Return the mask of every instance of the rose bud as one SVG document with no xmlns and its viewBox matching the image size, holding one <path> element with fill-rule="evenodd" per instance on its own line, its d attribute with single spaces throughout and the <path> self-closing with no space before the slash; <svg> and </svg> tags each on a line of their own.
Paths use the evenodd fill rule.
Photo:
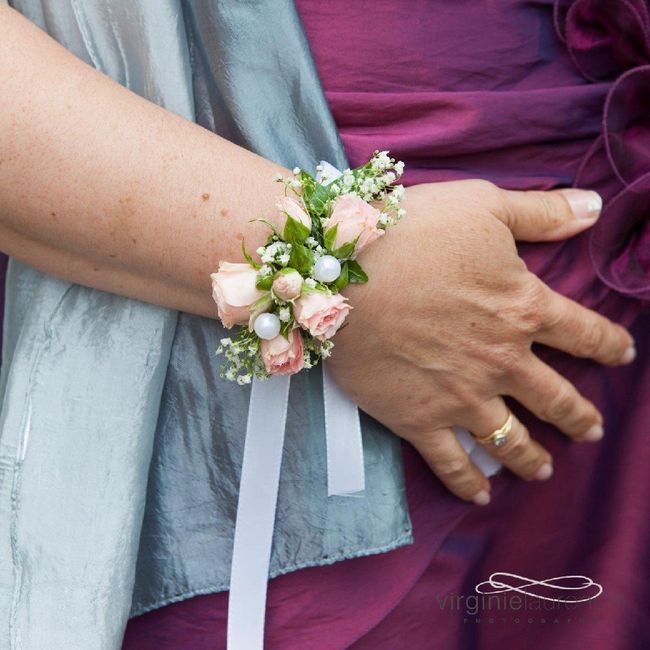
<svg viewBox="0 0 650 650">
<path fill-rule="evenodd" d="M 299 297 L 303 283 L 303 278 L 295 269 L 287 268 L 279 272 L 273 281 L 272 288 L 275 295 L 282 300 L 289 301 Z"/>
<path fill-rule="evenodd" d="M 298 201 L 291 197 L 287 196 L 282 196 L 277 199 L 276 206 L 280 213 L 275 220 L 275 224 L 281 234 L 284 230 L 285 224 L 288 217 L 292 218 L 306 227 L 310 230 L 312 225 L 310 216 L 305 211 L 303 207 Z"/>
</svg>

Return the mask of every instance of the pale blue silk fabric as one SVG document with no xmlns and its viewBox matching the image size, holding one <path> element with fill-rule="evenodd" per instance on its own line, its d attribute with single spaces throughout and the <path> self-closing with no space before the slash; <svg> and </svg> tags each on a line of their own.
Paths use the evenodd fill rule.
<svg viewBox="0 0 650 650">
<path fill-rule="evenodd" d="M 117 649 L 128 617 L 196 594 L 227 590 L 243 443 L 250 390 L 220 380 L 214 351 L 224 331 L 216 321 L 176 312 L 58 280 L 11 260 L 7 281 L 4 357 L 0 390 L 0 649 Z M 81 58 L 143 96 L 242 145 L 288 166 L 313 167 L 321 158 L 344 168 L 345 156 L 323 95 L 295 7 L 288 1 L 74 0 L 14 0 L 15 7 Z M 367 492 L 360 498 L 327 497 L 321 371 L 316 369 L 293 378 L 270 575 L 391 549 L 411 541 L 398 440 L 375 421 L 362 414 Z"/>
</svg>

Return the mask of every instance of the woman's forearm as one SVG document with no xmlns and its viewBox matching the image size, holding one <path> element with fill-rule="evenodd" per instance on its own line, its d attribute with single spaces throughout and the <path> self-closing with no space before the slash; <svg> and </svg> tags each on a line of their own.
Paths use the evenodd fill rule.
<svg viewBox="0 0 650 650">
<path fill-rule="evenodd" d="M 252 251 L 265 240 L 267 229 L 248 220 L 269 215 L 282 188 L 274 180 L 275 172 L 286 170 L 134 94 L 79 60 L 15 11 L 0 7 L 0 156 L 0 250 L 36 268 L 71 281 L 193 313 L 214 316 L 209 277 L 220 259 L 238 260 L 242 237 Z"/>
</svg>

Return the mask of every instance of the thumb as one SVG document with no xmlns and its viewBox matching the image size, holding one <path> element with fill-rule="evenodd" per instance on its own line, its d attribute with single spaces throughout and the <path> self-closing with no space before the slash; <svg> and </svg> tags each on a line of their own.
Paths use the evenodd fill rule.
<svg viewBox="0 0 650 650">
<path fill-rule="evenodd" d="M 549 191 L 515 191 L 503 190 L 504 198 L 500 212 L 495 215 L 509 227 L 515 239 L 532 242 L 541 241 L 556 241 L 571 237 L 592 226 L 600 215 L 602 207 L 602 199 L 596 191 L 568 188 Z"/>
</svg>

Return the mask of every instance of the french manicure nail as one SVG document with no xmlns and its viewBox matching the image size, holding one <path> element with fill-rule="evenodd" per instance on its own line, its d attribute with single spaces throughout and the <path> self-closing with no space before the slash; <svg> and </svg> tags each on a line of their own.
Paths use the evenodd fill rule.
<svg viewBox="0 0 650 650">
<path fill-rule="evenodd" d="M 594 425 L 590 427 L 582 437 L 583 440 L 590 442 L 595 442 L 603 438 L 604 432 L 604 428 L 600 425 Z"/>
<path fill-rule="evenodd" d="M 484 506 L 489 504 L 491 499 L 489 494 L 486 490 L 482 490 L 475 494 L 472 500 L 475 504 L 479 505 Z"/>
<path fill-rule="evenodd" d="M 536 480 L 547 480 L 552 476 L 553 472 L 553 466 L 549 463 L 544 463 L 535 473 L 532 477 Z"/>
<path fill-rule="evenodd" d="M 603 204 L 602 199 L 597 192 L 589 190 L 582 190 L 571 188 L 559 190 L 567 200 L 576 219 L 594 221 L 599 217 Z"/>
<path fill-rule="evenodd" d="M 621 359 L 621 364 L 628 364 L 634 361 L 637 355 L 636 350 L 634 344 L 633 346 L 628 347 Z"/>
</svg>

